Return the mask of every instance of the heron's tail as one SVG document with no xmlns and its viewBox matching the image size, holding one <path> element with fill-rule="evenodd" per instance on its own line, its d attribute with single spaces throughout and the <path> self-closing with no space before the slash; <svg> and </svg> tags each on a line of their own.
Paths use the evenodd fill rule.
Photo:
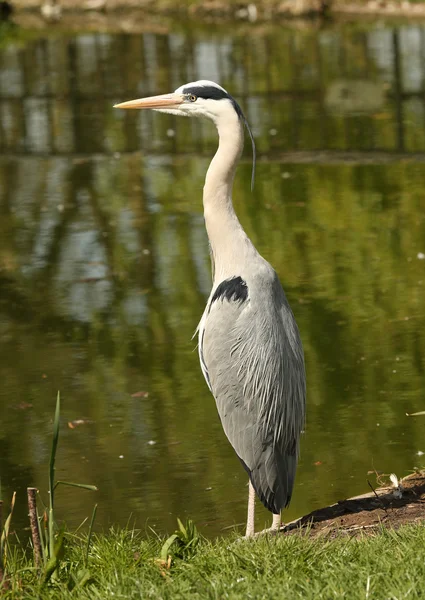
<svg viewBox="0 0 425 600">
<path fill-rule="evenodd" d="M 250 478 L 252 484 L 258 497 L 264 506 L 274 514 L 280 513 L 282 509 L 288 506 L 290 502 L 294 483 L 297 463 L 297 453 L 291 454 L 281 452 L 276 448 L 267 447 L 261 455 L 261 458 L 253 468 L 249 469 L 245 463 L 241 461 Z"/>
</svg>

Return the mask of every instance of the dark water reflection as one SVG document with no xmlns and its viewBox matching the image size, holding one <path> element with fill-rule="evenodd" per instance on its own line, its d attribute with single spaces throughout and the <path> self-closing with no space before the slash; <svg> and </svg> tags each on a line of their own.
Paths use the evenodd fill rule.
<svg viewBox="0 0 425 600">
<path fill-rule="evenodd" d="M 191 516 L 210 536 L 245 518 L 245 475 L 223 435 L 212 399 L 200 373 L 193 334 L 210 288 L 210 266 L 201 205 L 203 178 L 216 142 L 214 129 L 207 124 L 160 115 L 122 113 L 111 109 L 114 101 L 171 90 L 184 82 L 203 77 L 220 81 L 241 101 L 253 126 L 261 159 L 254 194 L 249 192 L 250 166 L 248 151 L 237 177 L 234 200 L 240 218 L 257 247 L 279 272 L 298 321 L 304 343 L 308 376 L 308 422 L 293 502 L 286 518 L 294 517 L 342 497 L 367 490 L 367 470 L 404 473 L 423 460 L 416 453 L 424 449 L 424 421 L 406 418 L 404 413 L 424 409 L 425 305 L 425 233 L 424 28 L 414 27 L 300 31 L 280 29 L 243 35 L 201 31 L 164 35 L 83 34 L 9 45 L 0 50 L 0 381 L 0 473 L 5 496 L 18 489 L 20 518 L 25 521 L 24 488 L 32 484 L 46 490 L 51 424 L 57 388 L 63 393 L 63 426 L 58 459 L 58 477 L 97 484 L 100 492 L 62 491 L 57 500 L 71 526 L 88 515 L 95 500 L 100 503 L 99 522 L 125 524 L 132 514 L 139 524 L 172 530 L 176 516 Z M 90 422 L 70 430 L 66 422 L 84 418 Z M 340 150 L 353 160 L 342 164 Z"/>
</svg>

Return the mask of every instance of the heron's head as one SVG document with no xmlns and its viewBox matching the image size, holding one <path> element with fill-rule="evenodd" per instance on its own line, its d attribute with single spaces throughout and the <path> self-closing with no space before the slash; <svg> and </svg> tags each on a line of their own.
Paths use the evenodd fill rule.
<svg viewBox="0 0 425 600">
<path fill-rule="evenodd" d="M 206 117 L 213 121 L 219 129 L 224 129 L 238 121 L 247 127 L 252 143 L 254 160 L 253 171 L 255 167 L 255 145 L 252 133 L 248 123 L 238 103 L 223 87 L 214 82 L 206 80 L 200 80 L 182 85 L 172 93 L 138 99 L 116 104 L 114 108 L 129 109 L 149 109 L 178 116 L 197 117 Z"/>
<path fill-rule="evenodd" d="M 216 83 L 206 80 L 202 80 L 185 84 L 176 89 L 173 93 L 139 99 L 126 102 L 115 105 L 116 108 L 129 109 L 150 109 L 179 116 L 203 116 L 209 118 L 215 122 L 228 119 L 233 117 L 244 118 L 241 108 L 233 98 L 226 90 Z"/>
</svg>

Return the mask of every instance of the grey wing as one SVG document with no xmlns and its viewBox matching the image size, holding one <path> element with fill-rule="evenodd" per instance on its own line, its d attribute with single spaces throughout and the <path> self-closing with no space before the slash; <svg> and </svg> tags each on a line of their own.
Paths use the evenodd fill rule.
<svg viewBox="0 0 425 600">
<path fill-rule="evenodd" d="M 296 323 L 276 274 L 271 268 L 267 276 L 247 283 L 240 278 L 233 278 L 220 283 L 207 308 L 200 331 L 200 354 L 205 376 L 216 401 L 219 414 L 225 433 L 249 475 L 256 492 L 266 508 L 276 513 L 289 503 L 292 491 L 297 463 L 300 433 L 304 425 L 305 405 L 305 377 L 303 353 Z M 237 289 L 239 279 L 239 286 L 244 285 L 243 293 Z"/>
</svg>

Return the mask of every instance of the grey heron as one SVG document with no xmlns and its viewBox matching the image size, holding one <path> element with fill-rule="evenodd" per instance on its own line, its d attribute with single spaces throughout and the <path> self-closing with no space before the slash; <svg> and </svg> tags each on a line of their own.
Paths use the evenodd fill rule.
<svg viewBox="0 0 425 600">
<path fill-rule="evenodd" d="M 124 102 L 114 106 L 124 109 L 150 109 L 179 116 L 206 117 L 214 122 L 218 132 L 219 145 L 206 174 L 203 197 L 205 223 L 210 245 L 213 276 L 212 289 L 197 330 L 200 364 L 207 384 L 214 397 L 224 431 L 249 476 L 249 492 L 246 537 L 254 535 L 255 492 L 267 509 L 273 513 L 272 531 L 280 530 L 280 512 L 290 502 L 298 459 L 300 435 L 304 425 L 306 386 L 303 349 L 297 325 L 275 270 L 258 252 L 244 230 L 233 208 L 232 191 L 236 168 L 243 149 L 245 124 L 250 134 L 255 157 L 255 147 L 252 133 L 239 105 L 225 89 L 211 81 L 201 80 L 183 85 L 172 93 Z"/>
</svg>

